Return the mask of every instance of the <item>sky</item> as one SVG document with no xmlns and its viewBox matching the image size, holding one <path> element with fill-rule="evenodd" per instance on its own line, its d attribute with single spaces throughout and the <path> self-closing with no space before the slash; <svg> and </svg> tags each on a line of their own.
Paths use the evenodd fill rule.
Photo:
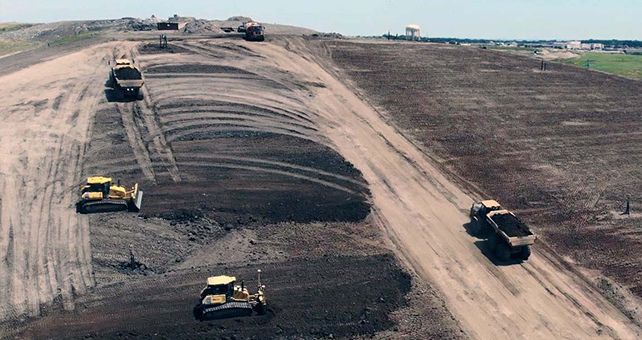
<svg viewBox="0 0 642 340">
<path fill-rule="evenodd" d="M 346 35 L 381 35 L 389 31 L 393 34 L 403 34 L 405 25 L 412 23 L 421 26 L 423 36 L 441 37 L 501 39 L 631 39 L 642 40 L 642 0 L 402 0 L 317 0 L 313 1 L 291 0 L 236 1 L 232 0 L 83 0 L 0 0 L 0 22 L 48 22 L 66 20 L 97 19 L 128 17 L 149 17 L 153 14 L 161 18 L 176 14 L 207 19 L 223 19 L 236 15 L 248 16 L 265 23 L 279 23 L 306 27 L 325 32 L 336 32 Z"/>
</svg>

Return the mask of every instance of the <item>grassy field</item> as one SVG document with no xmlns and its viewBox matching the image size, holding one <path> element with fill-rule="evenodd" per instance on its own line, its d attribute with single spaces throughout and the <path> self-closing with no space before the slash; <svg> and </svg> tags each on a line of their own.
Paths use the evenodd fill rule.
<svg viewBox="0 0 642 340">
<path fill-rule="evenodd" d="M 590 67 L 592 69 L 623 76 L 635 79 L 642 80 L 642 55 L 609 54 L 605 53 L 592 53 L 588 52 L 581 55 L 580 57 L 562 60 L 562 62 L 575 65 L 581 67 L 587 67 L 587 61 L 589 61 Z"/>
<path fill-rule="evenodd" d="M 36 46 L 36 44 L 24 41 L 4 40 L 0 40 L 0 56 L 1 56 L 28 49 L 32 48 Z"/>
<path fill-rule="evenodd" d="M 61 38 L 55 40 L 50 43 L 51 46 L 55 46 L 60 45 L 72 43 L 78 41 L 92 38 L 96 36 L 98 34 L 91 32 L 85 32 L 77 34 L 65 36 Z"/>
<path fill-rule="evenodd" d="M 33 24 L 17 23 L 0 23 L 0 33 L 5 32 L 12 31 L 33 26 Z"/>
</svg>

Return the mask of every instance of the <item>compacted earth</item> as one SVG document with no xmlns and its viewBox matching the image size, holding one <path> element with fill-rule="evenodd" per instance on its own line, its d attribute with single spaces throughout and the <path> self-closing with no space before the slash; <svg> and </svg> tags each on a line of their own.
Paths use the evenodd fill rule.
<svg viewBox="0 0 642 340">
<path fill-rule="evenodd" d="M 551 64 L 547 71 L 539 72 L 539 60 L 477 48 L 427 44 L 356 43 L 339 41 L 324 43 L 332 58 L 371 102 L 387 115 L 388 119 L 458 181 L 476 195 L 495 199 L 524 219 L 556 251 L 586 268 L 598 270 L 642 298 L 642 235 L 641 223 L 642 179 L 642 82 L 559 64 Z M 632 215 L 622 215 L 628 196 Z"/>
</svg>

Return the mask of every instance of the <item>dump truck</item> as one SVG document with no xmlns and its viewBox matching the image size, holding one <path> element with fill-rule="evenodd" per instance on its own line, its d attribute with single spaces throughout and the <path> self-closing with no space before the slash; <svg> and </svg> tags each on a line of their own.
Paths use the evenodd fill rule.
<svg viewBox="0 0 642 340">
<path fill-rule="evenodd" d="M 508 261 L 512 258 L 524 261 L 530 257 L 531 253 L 530 246 L 534 244 L 537 238 L 526 224 L 511 212 L 505 209 L 496 200 L 485 200 L 473 204 L 470 211 L 471 223 L 473 232 L 479 235 L 487 235 L 487 238 L 490 250 L 494 252 L 498 259 L 502 261 Z"/>
<path fill-rule="evenodd" d="M 125 97 L 134 98 L 138 98 L 139 96 L 140 90 L 144 83 L 143 77 L 141 72 L 133 63 L 133 62 L 127 59 L 117 59 L 114 66 L 112 68 L 110 74 L 110 83 L 112 84 L 113 88 L 121 92 Z"/>
<path fill-rule="evenodd" d="M 76 204 L 76 209 L 77 213 L 86 214 L 93 213 L 123 211 L 137 212 L 141 210 L 143 191 L 139 189 L 138 183 L 134 184 L 131 188 L 126 188 L 119 183 L 113 184 L 111 177 L 99 176 L 88 177 L 85 184 L 81 186 L 80 197 Z"/>
<path fill-rule="evenodd" d="M 264 31 L 264 27 L 260 24 L 256 22 L 249 22 L 245 24 L 245 39 L 249 41 L 263 41 L 265 40 Z"/>
<path fill-rule="evenodd" d="M 208 278 L 206 287 L 201 291 L 199 303 L 194 310 L 195 317 L 200 321 L 207 320 L 252 315 L 254 311 L 259 315 L 264 315 L 267 311 L 267 304 L 265 294 L 265 286 L 261 284 L 261 271 L 258 269 L 258 284 L 257 293 L 251 294 L 242 281 L 240 285 L 236 284 L 236 277 L 224 275 L 214 276 Z"/>
</svg>

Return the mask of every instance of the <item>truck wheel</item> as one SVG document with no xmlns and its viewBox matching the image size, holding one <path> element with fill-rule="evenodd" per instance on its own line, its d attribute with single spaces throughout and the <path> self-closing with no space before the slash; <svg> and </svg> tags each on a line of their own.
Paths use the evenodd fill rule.
<svg viewBox="0 0 642 340">
<path fill-rule="evenodd" d="M 525 262 L 529 258 L 531 254 L 531 250 L 529 246 L 524 246 L 521 251 L 521 257 Z"/>
<path fill-rule="evenodd" d="M 494 252 L 496 250 L 497 246 L 497 237 L 495 233 L 491 233 L 488 238 L 487 240 L 488 248 L 491 252 Z"/>
<path fill-rule="evenodd" d="M 477 235 L 484 237 L 489 232 L 488 227 L 485 221 L 481 220 L 479 220 L 475 223 L 477 223 Z"/>
<path fill-rule="evenodd" d="M 502 242 L 498 244 L 496 248 L 496 252 L 497 256 L 500 261 L 508 261 L 510 258 L 511 254 L 509 246 L 504 242 Z"/>
</svg>

